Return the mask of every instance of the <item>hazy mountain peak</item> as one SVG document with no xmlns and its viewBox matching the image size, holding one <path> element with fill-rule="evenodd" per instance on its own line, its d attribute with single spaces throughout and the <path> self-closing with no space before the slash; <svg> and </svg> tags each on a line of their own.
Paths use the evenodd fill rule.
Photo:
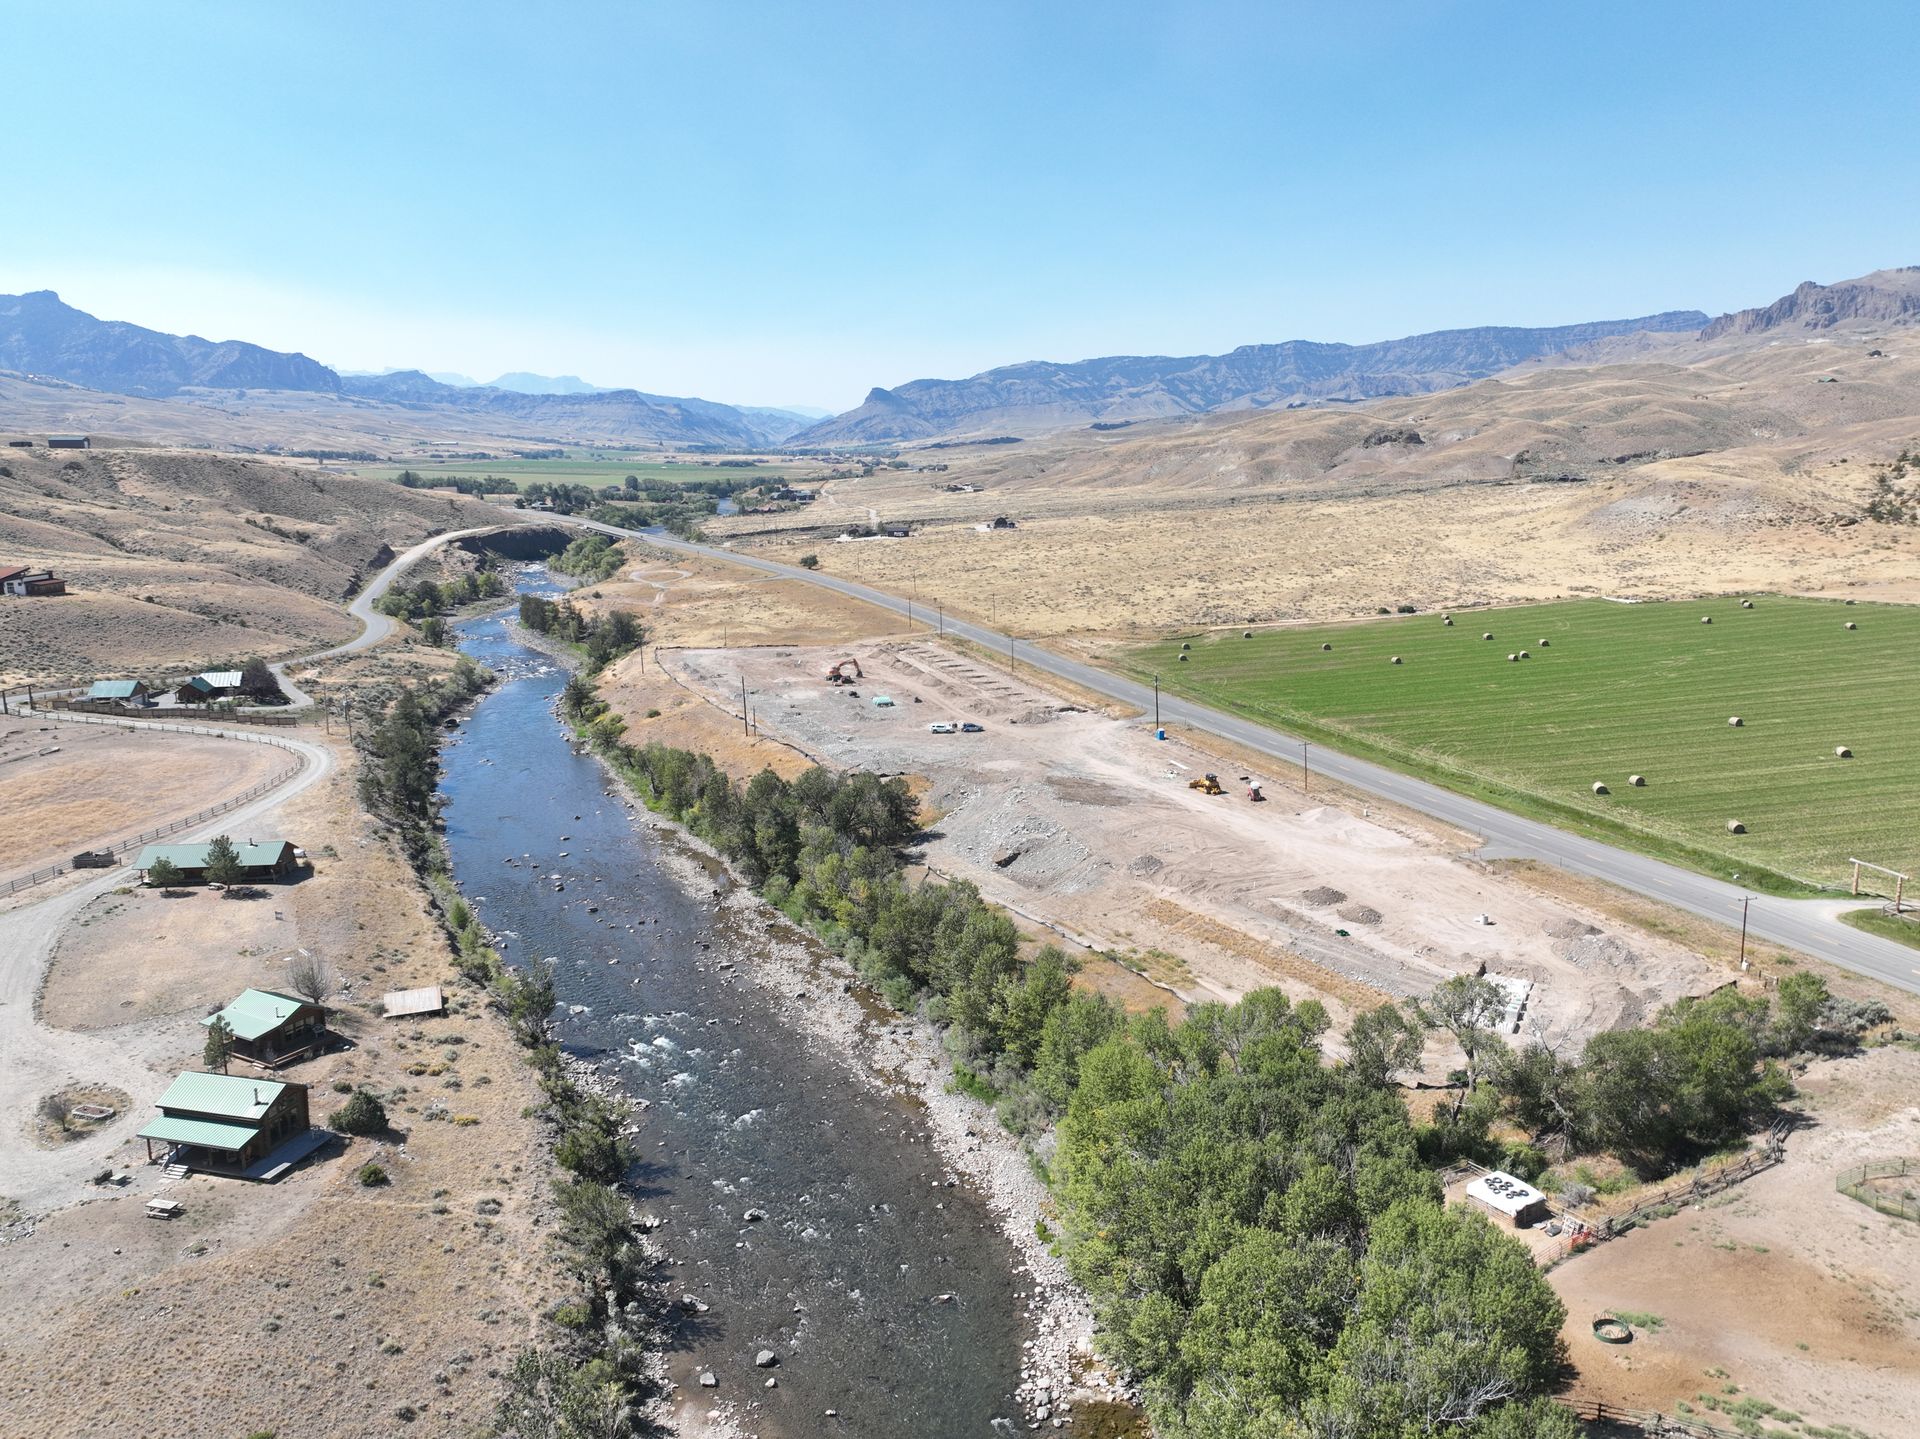
<svg viewBox="0 0 1920 1439">
<path fill-rule="evenodd" d="M 567 395 L 605 393 L 607 388 L 593 385 L 576 376 L 545 376 L 528 372 L 509 372 L 490 381 L 490 387 L 528 394 L 554 394 Z"/>
</svg>

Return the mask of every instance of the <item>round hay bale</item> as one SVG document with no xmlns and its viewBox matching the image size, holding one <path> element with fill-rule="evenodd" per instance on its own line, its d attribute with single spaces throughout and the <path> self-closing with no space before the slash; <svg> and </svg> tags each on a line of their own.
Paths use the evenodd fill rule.
<svg viewBox="0 0 1920 1439">
<path fill-rule="evenodd" d="M 1726 823 L 1727 832 L 1731 834 L 1743 834 L 1747 832 L 1746 827 L 1743 823 L 1736 819 L 1729 819 Z"/>
<path fill-rule="evenodd" d="M 1189 654 L 1183 651 L 1177 655 L 1178 662 L 1188 662 L 1190 657 Z"/>
<path fill-rule="evenodd" d="M 1484 632 L 1482 636 L 1483 641 L 1489 641 L 1493 640 L 1494 636 L 1492 632 Z"/>
<path fill-rule="evenodd" d="M 1391 657 L 1390 663 L 1394 665 L 1398 665 L 1402 664 L 1402 658 L 1397 655 Z"/>
<path fill-rule="evenodd" d="M 1192 645 L 1188 642 L 1183 642 L 1180 647 L 1181 652 L 1185 652 L 1190 651 Z"/>
<path fill-rule="evenodd" d="M 1852 631 L 1857 629 L 1857 624 L 1850 621 L 1845 623 L 1845 630 Z"/>
<path fill-rule="evenodd" d="M 1328 652 L 1332 650 L 1333 646 L 1329 643 L 1323 643 L 1320 649 L 1324 652 Z"/>
<path fill-rule="evenodd" d="M 1710 625 L 1712 622 L 1712 616 L 1703 616 L 1700 623 Z"/>
<path fill-rule="evenodd" d="M 1637 774 L 1631 774 L 1628 781 L 1631 787 L 1646 787 L 1646 781 L 1643 775 Z"/>
<path fill-rule="evenodd" d="M 1610 793 L 1609 787 L 1605 783 L 1596 781 L 1592 785 L 1592 792 L 1597 795 L 1605 795 Z"/>
<path fill-rule="evenodd" d="M 1743 719 L 1738 716 L 1731 716 L 1727 722 L 1729 727 L 1743 727 Z"/>
<path fill-rule="evenodd" d="M 1550 639 L 1542 637 L 1538 642 L 1538 647 L 1545 648 L 1550 646 Z"/>
<path fill-rule="evenodd" d="M 1519 651 L 1519 658 L 1523 661 L 1531 658 L 1530 652 L 1526 650 Z"/>
<path fill-rule="evenodd" d="M 1253 638 L 1253 631 L 1249 630 L 1245 630 L 1243 633 L 1243 639 L 1249 639 Z"/>
<path fill-rule="evenodd" d="M 1509 653 L 1506 659 L 1510 662 L 1517 662 L 1518 658 L 1519 658 L 1517 653 Z"/>
<path fill-rule="evenodd" d="M 1741 607 L 1744 609 L 1753 609 L 1754 607 L 1752 600 L 1741 600 Z"/>
<path fill-rule="evenodd" d="M 1835 755 L 1840 758 L 1849 759 L 1853 757 L 1853 753 L 1849 746 L 1841 745 L 1835 747 Z"/>
<path fill-rule="evenodd" d="M 1443 625 L 1446 627 L 1453 627 L 1454 623 L 1451 617 L 1448 617 L 1443 620 Z"/>
</svg>

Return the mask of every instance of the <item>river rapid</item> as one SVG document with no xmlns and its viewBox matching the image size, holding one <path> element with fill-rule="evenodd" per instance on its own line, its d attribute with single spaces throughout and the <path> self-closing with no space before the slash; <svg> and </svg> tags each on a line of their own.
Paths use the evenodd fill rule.
<svg viewBox="0 0 1920 1439">
<path fill-rule="evenodd" d="M 1027 1281 L 981 1194 L 954 1175 L 933 1147 L 924 1107 L 825 1045 L 803 1011 L 830 982 L 836 1007 L 849 1005 L 840 982 L 781 960 L 800 981 L 776 1003 L 750 967 L 767 960 L 767 925 L 741 922 L 748 905 L 719 866 L 623 794 L 596 760 L 575 750 L 553 707 L 567 674 L 492 615 L 459 624 L 461 649 L 502 677 L 443 746 L 446 838 L 456 881 L 513 966 L 548 965 L 556 982 L 558 1039 L 644 1107 L 632 1188 L 666 1254 L 676 1325 L 665 1337 L 682 1426 L 775 1436 L 851 1435 L 858 1439 L 993 1435 L 1027 1427 L 1013 1396 L 1020 1377 Z M 890 1018 L 873 1010 L 863 1022 L 884 1032 Z M 556 593 L 537 573 L 521 589 Z M 774 1351 L 776 1367 L 755 1367 L 760 1350 Z"/>
</svg>

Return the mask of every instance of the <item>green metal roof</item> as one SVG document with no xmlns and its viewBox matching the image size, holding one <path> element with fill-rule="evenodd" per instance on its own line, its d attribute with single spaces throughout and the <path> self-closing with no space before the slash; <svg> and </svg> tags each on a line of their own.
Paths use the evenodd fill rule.
<svg viewBox="0 0 1920 1439">
<path fill-rule="evenodd" d="M 215 1015 L 209 1016 L 200 1022 L 209 1026 L 215 1017 L 224 1017 L 235 1037 L 251 1041 L 273 1031 L 307 1002 L 281 993 L 248 988 Z"/>
<path fill-rule="evenodd" d="M 204 676 L 195 676 L 183 683 L 182 689 L 192 689 L 197 692 L 210 694 L 214 687 Z"/>
<path fill-rule="evenodd" d="M 89 692 L 89 699 L 131 698 L 136 694 L 139 682 L 132 680 L 100 680 L 92 683 Z"/>
<path fill-rule="evenodd" d="M 259 1129 L 250 1126 L 163 1116 L 150 1122 L 139 1131 L 140 1137 L 194 1145 L 224 1151 L 238 1151 L 258 1135 Z"/>
<path fill-rule="evenodd" d="M 226 671 L 211 671 L 203 672 L 194 678 L 205 680 L 211 687 L 237 689 L 242 684 L 242 672 L 237 670 Z"/>
<path fill-rule="evenodd" d="M 210 846 L 210 842 L 194 844 L 159 844 L 146 846 L 141 852 L 136 868 L 149 869 L 157 858 L 164 857 L 183 869 L 205 869 Z M 288 840 L 272 840 L 264 842 L 235 842 L 234 847 L 242 865 L 269 867 L 279 863 L 292 845 Z"/>
<path fill-rule="evenodd" d="M 280 1082 L 237 1076 L 183 1071 L 156 1103 L 160 1110 L 181 1110 L 196 1114 L 208 1114 L 236 1120 L 250 1121 L 259 1119 L 286 1086 Z"/>
</svg>

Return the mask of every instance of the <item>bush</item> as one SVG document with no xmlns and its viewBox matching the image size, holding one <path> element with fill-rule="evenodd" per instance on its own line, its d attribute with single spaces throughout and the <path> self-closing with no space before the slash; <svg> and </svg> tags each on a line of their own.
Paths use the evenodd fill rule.
<svg viewBox="0 0 1920 1439">
<path fill-rule="evenodd" d="M 357 1172 L 358 1182 L 364 1187 L 378 1187 L 386 1185 L 390 1182 L 389 1177 L 382 1166 L 374 1162 L 367 1162 Z"/>
<path fill-rule="evenodd" d="M 330 1120 L 331 1127 L 342 1133 L 359 1136 L 376 1135 L 388 1129 L 388 1117 L 382 1101 L 370 1091 L 362 1089 L 355 1092 L 345 1105 L 335 1111 Z"/>
<path fill-rule="evenodd" d="M 817 569 L 820 563 L 818 555 L 810 553 L 801 557 L 798 561 L 799 566 L 810 571 Z"/>
</svg>

